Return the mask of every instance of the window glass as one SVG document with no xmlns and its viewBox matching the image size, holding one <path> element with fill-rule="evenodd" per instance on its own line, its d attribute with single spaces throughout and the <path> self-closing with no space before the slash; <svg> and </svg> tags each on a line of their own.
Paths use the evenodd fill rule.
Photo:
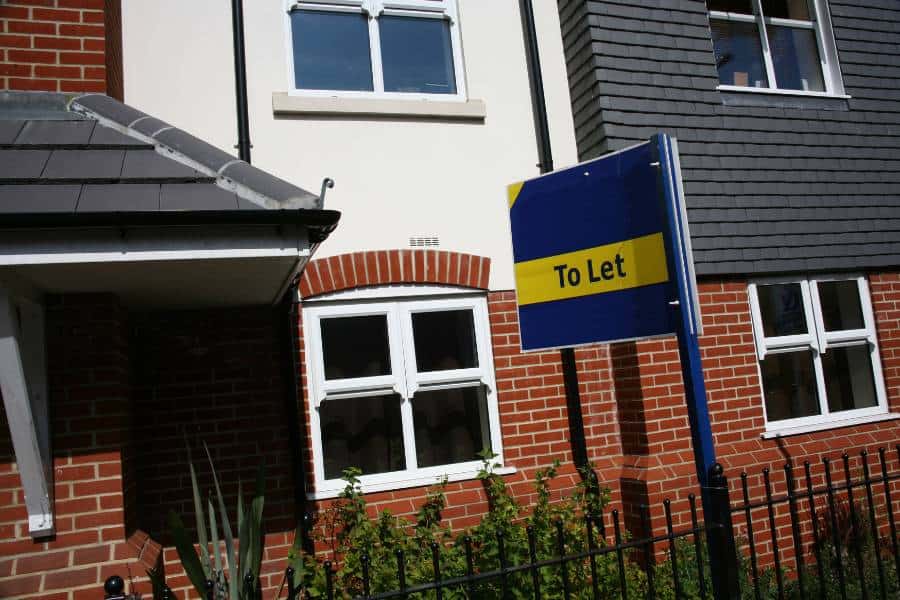
<svg viewBox="0 0 900 600">
<path fill-rule="evenodd" d="M 323 401 L 319 409 L 325 472 L 325 477 L 329 479 L 340 478 L 344 469 L 351 467 L 361 468 L 363 475 L 403 470 L 405 465 L 400 406 L 401 401 L 398 395 L 383 395 Z"/>
<path fill-rule="evenodd" d="M 825 330 L 830 331 L 861 329 L 865 327 L 857 281 L 822 281 L 817 284 Z"/>
<path fill-rule="evenodd" d="M 868 345 L 853 345 L 855 346 L 831 348 L 821 357 L 825 378 L 829 411 L 836 412 L 878 406 L 872 371 L 871 357 Z"/>
<path fill-rule="evenodd" d="M 751 14 L 753 13 L 751 0 L 708 0 L 707 4 L 709 10 L 714 11 L 731 12 L 747 14 Z"/>
<path fill-rule="evenodd" d="M 720 20 L 711 20 L 710 24 L 712 33 L 716 62 L 720 80 L 722 84 L 746 87 L 768 87 L 769 83 L 763 59 L 758 26 L 754 23 L 750 23 Z"/>
<path fill-rule="evenodd" d="M 776 81 L 778 88 L 809 91 L 826 91 L 821 68 L 815 34 L 814 30 L 770 25 L 767 28 Z"/>
<path fill-rule="evenodd" d="M 413 401 L 417 461 L 420 468 L 477 460 L 480 451 L 491 446 L 488 422 L 486 397 L 483 386 L 421 392 L 417 393 Z"/>
<path fill-rule="evenodd" d="M 385 91 L 439 94 L 456 94 L 452 47 L 449 22 L 445 19 L 390 16 L 382 16 L 379 20 L 384 86 Z"/>
<path fill-rule="evenodd" d="M 769 17 L 810 21 L 810 13 L 807 0 L 762 0 L 762 11 L 764 16 Z"/>
<path fill-rule="evenodd" d="M 821 414 L 812 356 L 810 351 L 769 354 L 761 363 L 761 369 L 765 399 L 767 419 L 769 422 Z"/>
<path fill-rule="evenodd" d="M 386 315 L 372 315 L 321 319 L 321 329 L 325 377 L 329 380 L 386 375 L 391 374 L 387 319 Z"/>
<path fill-rule="evenodd" d="M 327 12 L 308 10 L 294 10 L 290 15 L 292 28 L 295 77 L 295 84 L 298 89 L 321 90 L 370 91 L 374 90 L 370 52 L 368 19 L 364 14 Z"/>
<path fill-rule="evenodd" d="M 471 310 L 456 310 L 452 311 L 424 312 L 411 314 L 413 329 L 417 369 L 422 372 L 478 367 L 473 315 Z"/>
<path fill-rule="evenodd" d="M 765 336 L 769 337 L 804 334 L 808 332 L 801 286 L 798 282 L 787 284 L 762 285 L 758 287 L 758 297 Z"/>
</svg>

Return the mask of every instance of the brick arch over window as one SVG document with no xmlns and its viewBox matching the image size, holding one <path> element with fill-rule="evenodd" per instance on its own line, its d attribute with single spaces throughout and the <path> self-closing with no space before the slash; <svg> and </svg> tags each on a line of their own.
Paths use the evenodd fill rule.
<svg viewBox="0 0 900 600">
<path fill-rule="evenodd" d="M 312 260 L 305 270 L 299 284 L 301 296 L 306 298 L 332 292 L 361 287 L 397 284 L 428 284 L 449 285 L 482 289 L 488 289 L 490 265 L 490 258 L 461 253 L 435 250 L 404 249 L 357 252 Z"/>
</svg>

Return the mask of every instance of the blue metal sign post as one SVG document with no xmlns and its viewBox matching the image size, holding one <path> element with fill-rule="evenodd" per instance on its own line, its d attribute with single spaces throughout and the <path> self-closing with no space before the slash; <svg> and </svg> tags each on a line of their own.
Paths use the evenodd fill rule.
<svg viewBox="0 0 900 600">
<path fill-rule="evenodd" d="M 660 134 L 653 137 L 654 166 L 658 167 L 658 183 L 666 212 L 668 226 L 665 231 L 666 246 L 669 269 L 675 274 L 671 300 L 668 304 L 677 337 L 697 475 L 700 484 L 714 597 L 718 600 L 735 600 L 740 598 L 737 573 L 737 558 L 732 526 L 730 504 L 727 485 L 721 466 L 717 463 L 709 416 L 698 337 L 701 331 L 701 324 L 686 212 L 680 176 L 680 167 L 676 141 L 665 135 Z"/>
<path fill-rule="evenodd" d="M 716 461 L 698 340 L 702 331 L 676 142 L 662 133 L 648 142 L 604 157 L 509 186 L 510 215 L 522 349 L 526 351 L 677 334 L 697 475 L 701 488 L 714 593 L 717 600 L 738 599 L 736 556 L 726 481 Z"/>
</svg>

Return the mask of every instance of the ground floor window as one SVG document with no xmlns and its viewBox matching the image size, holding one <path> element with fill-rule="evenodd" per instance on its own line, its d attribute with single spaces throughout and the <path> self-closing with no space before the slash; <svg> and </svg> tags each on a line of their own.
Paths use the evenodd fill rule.
<svg viewBox="0 0 900 600">
<path fill-rule="evenodd" d="M 763 395 L 767 429 L 776 430 L 835 422 L 851 418 L 887 413 L 887 408 L 871 302 L 865 277 L 837 276 L 809 278 L 785 278 L 761 281 L 750 285 L 750 301 Z"/>
<path fill-rule="evenodd" d="M 430 483 L 445 475 L 454 478 L 474 475 L 480 465 L 479 452 L 488 449 L 499 455 L 501 444 L 486 303 L 483 295 L 456 295 L 448 297 L 309 301 L 303 310 L 310 399 L 310 417 L 317 494 L 327 494 L 343 488 L 342 472 L 351 466 L 361 469 L 364 488 L 371 490 Z"/>
</svg>

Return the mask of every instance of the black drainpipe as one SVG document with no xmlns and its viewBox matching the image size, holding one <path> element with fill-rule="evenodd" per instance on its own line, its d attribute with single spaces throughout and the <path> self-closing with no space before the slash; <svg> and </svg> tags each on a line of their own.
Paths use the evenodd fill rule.
<svg viewBox="0 0 900 600">
<path fill-rule="evenodd" d="M 237 145 L 239 158 L 249 163 L 251 162 L 250 150 L 251 146 L 249 134 L 248 102 L 247 97 L 246 66 L 244 36 L 244 26 L 242 0 L 232 0 L 232 10 L 235 82 L 238 138 Z"/>
<path fill-rule="evenodd" d="M 307 482 L 307 471 L 303 451 L 307 446 L 305 412 L 302 421 L 300 407 L 303 401 L 302 380 L 300 376 L 300 367 L 297 329 L 299 325 L 299 306 L 296 285 L 291 285 L 288 290 L 278 310 L 277 326 L 282 333 L 283 378 L 285 387 L 285 414 L 288 424 L 289 443 L 294 484 L 294 510 L 297 534 L 304 552 L 312 553 L 313 549 L 309 534 L 311 517 L 308 511 L 306 490 Z"/>
<path fill-rule="evenodd" d="M 539 158 L 538 165 L 542 174 L 553 170 L 553 163 L 546 104 L 533 10 L 532 0 L 520 0 L 520 7 L 524 36 Z M 566 395 L 571 447 L 575 466 L 585 475 L 589 465 L 574 349 L 565 348 L 560 351 Z"/>
</svg>

